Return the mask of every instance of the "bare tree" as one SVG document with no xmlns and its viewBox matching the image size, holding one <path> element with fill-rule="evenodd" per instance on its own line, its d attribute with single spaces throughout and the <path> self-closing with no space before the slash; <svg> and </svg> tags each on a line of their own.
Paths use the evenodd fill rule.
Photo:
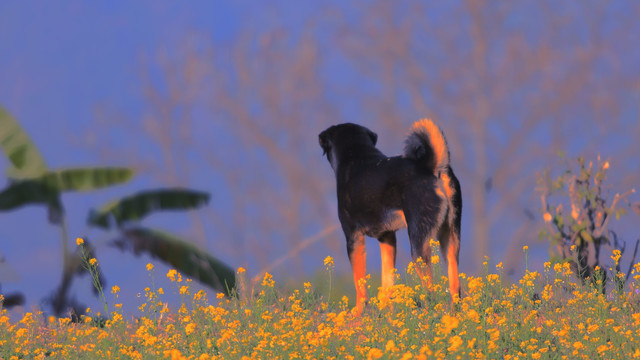
<svg viewBox="0 0 640 360">
<path fill-rule="evenodd" d="M 348 121 L 362 123 L 380 133 L 380 147 L 391 154 L 399 153 L 408 124 L 422 117 L 432 117 L 444 128 L 452 150 L 453 164 L 464 188 L 463 252 L 504 256 L 506 269 L 517 267 L 521 244 L 534 236 L 543 219 L 535 211 L 539 208 L 534 191 L 536 170 L 546 167 L 559 149 L 590 153 L 601 151 L 601 145 L 615 138 L 632 139 L 640 134 L 640 126 L 623 122 L 623 114 L 639 110 L 633 94 L 639 92 L 640 74 L 635 66 L 640 57 L 634 34 L 638 32 L 637 5 L 621 8 L 595 2 L 578 6 L 547 1 L 519 3 L 398 3 L 362 1 L 353 5 L 340 4 L 311 12 L 302 29 L 283 24 L 275 12 L 263 19 L 264 9 L 255 6 L 253 14 L 262 22 L 247 21 L 233 42 L 222 45 L 201 38 L 191 47 L 168 51 L 167 61 L 160 61 L 159 73 L 143 77 L 149 116 L 144 130 L 165 155 L 156 168 L 166 170 L 170 181 L 183 182 L 187 173 L 213 177 L 214 195 L 210 234 L 215 234 L 215 246 L 240 263 L 253 264 L 258 271 L 288 252 L 301 253 L 300 242 L 313 249 L 318 234 L 327 234 L 329 247 L 337 251 L 343 247 L 340 232 L 322 232 L 337 223 L 331 174 L 317 147 L 317 134 L 328 125 Z M 616 148 L 607 157 L 628 159 L 630 169 L 637 166 L 636 151 Z M 197 160 L 185 161 L 191 151 L 197 154 Z M 293 256 L 296 268 L 303 266 L 299 256 Z M 637 174 L 626 182 L 637 182 Z M 477 256 L 476 267 L 483 261 Z"/>
<path fill-rule="evenodd" d="M 639 76 L 629 77 L 629 64 L 624 64 L 615 57 L 618 47 L 634 42 L 628 35 L 629 28 L 638 28 L 637 24 L 625 9 L 619 13 L 599 4 L 578 9 L 549 2 L 523 3 L 490 3 L 467 1 L 457 6 L 434 4 L 400 6 L 383 2 L 364 6 L 363 22 L 343 26 L 337 38 L 366 79 L 380 85 L 379 97 L 365 103 L 372 104 L 370 114 L 381 114 L 381 121 L 406 122 L 415 120 L 415 113 L 435 117 L 443 126 L 452 143 L 454 166 L 461 166 L 461 179 L 465 206 L 472 208 L 465 220 L 473 224 L 462 239 L 474 245 L 476 254 L 489 254 L 513 241 L 522 242 L 523 238 L 513 238 L 513 234 L 523 234 L 531 225 L 525 210 L 534 209 L 532 193 L 535 183 L 534 170 L 540 168 L 558 150 L 573 147 L 594 136 L 619 136 L 624 125 L 617 121 L 621 110 L 629 107 L 629 94 L 637 85 Z M 457 25 L 445 24 L 425 15 L 437 13 Z M 526 19 L 529 12 L 543 14 L 541 23 Z M 603 74 L 597 70 L 605 63 L 611 70 Z M 519 259 L 517 253 L 510 253 L 506 259 Z M 606 27 L 614 27 L 605 34 Z M 476 266 L 483 260 L 479 256 Z"/>
<path fill-rule="evenodd" d="M 248 181 L 228 183 L 241 215 L 236 217 L 233 226 L 246 229 L 249 239 L 243 250 L 256 256 L 263 255 L 257 261 L 264 266 L 288 251 L 292 251 L 310 229 L 332 228 L 337 221 L 328 215 L 326 197 L 329 187 L 325 180 L 326 167 L 310 166 L 312 159 L 321 159 L 317 145 L 317 134 L 334 119 L 338 117 L 326 94 L 326 85 L 318 73 L 320 58 L 317 43 L 310 32 L 303 32 L 297 39 L 283 29 L 277 28 L 258 35 L 258 42 L 250 32 L 239 39 L 229 57 L 214 71 L 211 102 L 212 109 L 240 141 L 234 151 L 244 162 L 238 170 Z M 295 257 L 298 269 L 302 267 L 301 257 Z M 256 213 L 251 213 L 250 208 L 259 208 Z"/>
</svg>

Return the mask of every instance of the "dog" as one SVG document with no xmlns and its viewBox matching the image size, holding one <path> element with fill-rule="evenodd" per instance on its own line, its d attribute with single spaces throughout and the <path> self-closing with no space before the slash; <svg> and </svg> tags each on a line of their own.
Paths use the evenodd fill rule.
<svg viewBox="0 0 640 360">
<path fill-rule="evenodd" d="M 413 124 L 405 141 L 403 155 L 388 157 L 375 147 L 378 135 L 365 127 L 351 123 L 332 126 L 319 134 L 319 143 L 335 174 L 337 184 L 338 216 L 346 238 L 347 252 L 352 268 L 356 292 L 356 306 L 353 310 L 359 314 L 368 301 L 364 280 L 366 269 L 365 235 L 378 239 L 381 250 L 382 274 L 382 290 L 393 286 L 396 257 L 396 231 L 407 226 L 411 249 L 411 255 L 424 286 L 431 285 L 431 254 L 430 239 L 438 239 L 448 266 L 449 290 L 454 303 L 460 296 L 459 278 L 458 274 L 462 201 L 460 185 L 450 165 L 450 153 L 444 134 L 431 120 L 423 119 Z"/>
</svg>

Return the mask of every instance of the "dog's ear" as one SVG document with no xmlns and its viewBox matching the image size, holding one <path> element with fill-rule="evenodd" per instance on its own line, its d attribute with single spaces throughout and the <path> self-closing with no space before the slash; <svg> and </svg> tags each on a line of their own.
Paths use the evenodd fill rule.
<svg viewBox="0 0 640 360">
<path fill-rule="evenodd" d="M 368 129 L 367 130 L 369 135 L 372 141 L 374 146 L 376 145 L 378 136 L 376 133 Z"/>
<path fill-rule="evenodd" d="M 326 130 L 319 134 L 319 143 L 321 147 L 323 150 L 323 155 L 327 154 L 331 147 L 331 143 L 327 132 Z"/>
</svg>

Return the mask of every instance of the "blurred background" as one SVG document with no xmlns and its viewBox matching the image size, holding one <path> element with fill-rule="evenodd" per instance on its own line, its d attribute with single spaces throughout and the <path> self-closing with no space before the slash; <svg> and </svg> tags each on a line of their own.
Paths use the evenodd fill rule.
<svg viewBox="0 0 640 360">
<path fill-rule="evenodd" d="M 210 193 L 209 205 L 189 212 L 160 212 L 144 220 L 147 225 L 173 232 L 234 268 L 245 267 L 249 279 L 269 270 L 278 281 L 302 281 L 321 269 L 325 256 L 334 256 L 337 274 L 350 274 L 343 236 L 338 227 L 335 180 L 317 142 L 318 133 L 335 123 L 354 122 L 367 126 L 379 135 L 378 146 L 388 155 L 400 154 L 410 123 L 428 116 L 442 127 L 449 142 L 453 167 L 461 183 L 463 198 L 461 271 L 478 274 L 486 253 L 492 266 L 503 261 L 505 274 L 518 277 L 524 271 L 522 245 L 529 245 L 529 268 L 541 268 L 550 244 L 537 240 L 543 220 L 535 176 L 546 168 L 562 169 L 557 152 L 594 161 L 598 155 L 609 160 L 612 192 L 638 188 L 640 164 L 640 4 L 628 1 L 532 1 L 510 2 L 455 1 L 439 2 L 339 1 L 308 2 L 190 1 L 188 6 L 169 1 L 57 2 L 3 1 L 0 5 L 0 104 L 15 118 L 37 146 L 50 168 L 93 166 L 124 166 L 136 170 L 131 182 L 88 193 L 74 192 L 62 194 L 68 225 L 68 245 L 74 248 L 76 236 L 91 238 L 108 288 L 118 284 L 126 312 L 135 310 L 144 288 L 152 282 L 144 265 L 155 263 L 155 285 L 170 287 L 165 276 L 170 267 L 146 255 L 135 257 L 108 244 L 118 234 L 87 226 L 88 213 L 109 201 L 149 188 L 183 187 Z M 47 207 L 27 206 L 0 214 L 1 293 L 21 292 L 27 301 L 17 311 L 48 307 L 45 300 L 60 283 L 62 264 L 59 230 L 47 220 Z M 82 304 L 98 307 L 87 276 L 75 281 L 70 291 Z M 620 234 L 633 243 L 639 236 L 637 215 L 629 215 L 615 224 Z M 410 257 L 406 231 L 399 235 L 398 268 L 406 267 Z M 378 242 L 368 239 L 368 269 L 375 274 L 379 268 Z M 2 174 L 10 165 L 6 157 L 0 157 Z"/>
</svg>

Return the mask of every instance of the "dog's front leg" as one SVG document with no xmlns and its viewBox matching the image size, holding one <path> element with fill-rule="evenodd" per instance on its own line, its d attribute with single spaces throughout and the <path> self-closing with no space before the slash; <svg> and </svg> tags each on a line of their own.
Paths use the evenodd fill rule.
<svg viewBox="0 0 640 360">
<path fill-rule="evenodd" d="M 366 251 L 364 234 L 356 233 L 347 238 L 347 249 L 350 262 L 352 267 L 353 275 L 356 291 L 356 306 L 353 310 L 353 313 L 358 316 L 361 314 L 367 302 L 366 279 L 365 280 L 366 272 Z"/>
</svg>

